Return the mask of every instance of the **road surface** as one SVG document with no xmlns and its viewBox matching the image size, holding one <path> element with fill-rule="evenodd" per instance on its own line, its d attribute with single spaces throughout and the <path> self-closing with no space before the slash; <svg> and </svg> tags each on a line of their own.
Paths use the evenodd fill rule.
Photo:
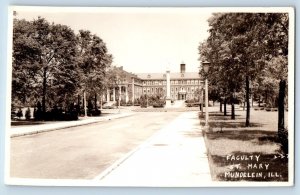
<svg viewBox="0 0 300 195">
<path fill-rule="evenodd" d="M 11 154 L 10 173 L 11 177 L 26 178 L 57 179 L 93 179 L 117 160 L 121 158 L 141 144 L 155 133 L 177 117 L 181 113 L 171 112 L 149 112 L 145 113 L 138 113 L 128 117 L 87 125 L 48 132 L 32 135 L 11 138 Z"/>
</svg>

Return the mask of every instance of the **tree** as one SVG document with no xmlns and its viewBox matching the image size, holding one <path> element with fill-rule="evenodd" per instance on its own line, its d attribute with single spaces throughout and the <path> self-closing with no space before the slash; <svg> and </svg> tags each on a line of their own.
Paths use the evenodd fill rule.
<svg viewBox="0 0 300 195">
<path fill-rule="evenodd" d="M 34 38 L 38 45 L 40 50 L 39 58 L 37 60 L 38 71 L 37 80 L 40 81 L 41 86 L 42 90 L 42 108 L 43 112 L 46 112 L 46 100 L 48 94 L 53 101 L 51 103 L 66 102 L 67 106 L 69 99 L 74 92 L 78 84 L 78 74 L 75 61 L 76 53 L 76 40 L 75 35 L 72 29 L 65 25 L 55 24 L 50 24 L 44 19 L 39 17 L 38 19 L 33 21 L 34 30 L 35 30 Z M 60 94 L 57 98 L 54 97 Z M 52 90 L 47 91 L 48 88 Z"/>
<path fill-rule="evenodd" d="M 279 13 L 219 13 L 214 15 L 209 19 L 210 31 L 210 35 L 205 44 L 205 47 L 200 47 L 201 49 L 200 54 L 209 60 L 214 67 L 211 75 L 212 79 L 220 78 L 220 81 L 225 84 L 219 88 L 234 86 L 228 91 L 237 90 L 237 87 L 243 86 L 241 82 L 245 83 L 245 93 L 247 105 L 246 120 L 246 126 L 250 126 L 250 104 L 249 100 L 250 96 L 250 82 L 253 81 L 262 76 L 261 73 L 266 67 L 274 66 L 269 63 L 279 56 L 286 56 L 287 52 L 288 18 L 287 14 Z M 287 64 L 282 61 L 281 66 L 286 68 Z M 284 83 L 284 78 L 282 82 Z"/>
<path fill-rule="evenodd" d="M 14 19 L 14 26 L 13 53 L 13 93 L 17 93 L 17 97 L 23 96 L 26 100 L 26 90 L 34 93 L 27 93 L 34 97 L 34 100 L 38 100 L 41 95 L 42 97 L 42 112 L 47 112 L 46 104 L 51 105 L 56 103 L 69 101 L 78 84 L 78 74 L 75 62 L 76 50 L 75 51 L 76 41 L 74 32 L 68 26 L 57 24 L 47 22 L 44 18 L 38 17 L 38 19 L 31 21 L 20 20 Z"/>
<path fill-rule="evenodd" d="M 33 98 L 37 93 L 35 88 L 36 86 L 36 82 L 35 77 L 38 70 L 35 64 L 39 54 L 40 50 L 33 36 L 34 32 L 34 29 L 31 21 L 22 20 L 14 19 L 13 24 L 14 24 L 13 33 L 13 43 L 12 66 L 12 104 L 16 104 L 19 106 L 24 105 L 30 102 L 32 102 Z"/>
<path fill-rule="evenodd" d="M 201 74 L 208 77 L 210 85 L 210 91 L 213 92 L 214 99 L 219 98 L 220 102 L 224 101 L 224 115 L 227 115 L 226 110 L 227 99 L 229 99 L 232 106 L 232 119 L 235 119 L 234 108 L 234 95 L 236 91 L 240 90 L 241 85 L 237 84 L 242 81 L 243 77 L 239 73 L 239 65 L 238 60 L 235 56 L 235 52 L 233 50 L 233 45 L 230 40 L 226 40 L 225 36 L 217 32 L 218 29 L 211 29 L 211 34 L 207 41 L 200 44 L 199 48 L 200 58 L 201 61 L 209 61 L 210 63 L 209 73 L 206 76 L 202 70 Z"/>
<path fill-rule="evenodd" d="M 112 62 L 112 55 L 108 54 L 108 51 L 105 44 L 102 39 L 96 35 L 92 35 L 90 31 L 80 30 L 77 36 L 77 49 L 78 53 L 77 58 L 77 62 L 79 67 L 80 75 L 80 80 L 81 86 L 78 91 L 78 94 L 85 92 L 89 93 L 90 99 L 94 96 L 94 105 L 97 110 L 97 95 L 100 90 L 100 96 L 102 97 L 103 92 L 105 89 L 105 83 L 107 70 L 110 66 Z"/>
</svg>

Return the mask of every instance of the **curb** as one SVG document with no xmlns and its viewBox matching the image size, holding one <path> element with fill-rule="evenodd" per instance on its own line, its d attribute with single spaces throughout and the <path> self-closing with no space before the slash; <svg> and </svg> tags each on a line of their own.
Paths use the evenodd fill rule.
<svg viewBox="0 0 300 195">
<path fill-rule="evenodd" d="M 108 121 L 114 119 L 122 118 L 133 115 L 133 113 L 129 113 L 131 114 L 124 114 L 120 116 L 113 116 L 105 118 L 100 118 L 100 120 L 87 122 L 80 124 L 68 125 L 70 126 L 55 127 L 47 129 L 37 130 L 21 133 L 19 133 L 11 134 L 10 137 L 11 138 L 19 137 L 28 135 L 32 135 L 41 133 L 54 131 L 62 129 L 72 128 L 73 127 L 77 127 L 85 125 L 97 123 L 105 121 Z"/>
</svg>

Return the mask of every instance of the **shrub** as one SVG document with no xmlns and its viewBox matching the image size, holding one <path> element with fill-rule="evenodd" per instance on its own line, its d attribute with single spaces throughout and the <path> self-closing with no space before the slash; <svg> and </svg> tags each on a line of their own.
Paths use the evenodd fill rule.
<svg viewBox="0 0 300 195">
<path fill-rule="evenodd" d="M 23 118 L 23 113 L 21 108 L 20 107 L 17 113 L 17 117 L 20 119 L 22 116 Z"/>
<path fill-rule="evenodd" d="M 28 107 L 25 113 L 25 116 L 26 120 L 30 120 L 31 116 L 30 108 Z"/>
<path fill-rule="evenodd" d="M 63 116 L 62 120 L 66 121 L 77 120 L 78 120 L 78 113 L 74 110 L 70 112 L 68 112 L 63 114 Z"/>
<path fill-rule="evenodd" d="M 42 120 L 43 119 L 43 115 L 41 103 L 40 103 L 38 100 L 37 104 L 36 108 L 37 107 L 34 112 L 34 119 L 37 120 Z"/>
<path fill-rule="evenodd" d="M 100 116 L 101 114 L 101 110 L 97 109 L 93 109 L 89 111 L 88 114 L 90 116 Z"/>
<path fill-rule="evenodd" d="M 164 107 L 164 104 L 162 103 L 154 102 L 153 105 L 154 108 L 160 108 Z"/>
<path fill-rule="evenodd" d="M 154 108 L 160 108 L 164 107 L 165 102 L 163 101 L 165 100 L 156 100 L 156 101 L 152 103 L 154 104 L 152 104 Z"/>
<path fill-rule="evenodd" d="M 146 95 L 142 96 L 141 95 L 140 101 L 140 105 L 142 108 L 146 108 L 147 107 L 147 103 L 148 99 Z"/>
</svg>

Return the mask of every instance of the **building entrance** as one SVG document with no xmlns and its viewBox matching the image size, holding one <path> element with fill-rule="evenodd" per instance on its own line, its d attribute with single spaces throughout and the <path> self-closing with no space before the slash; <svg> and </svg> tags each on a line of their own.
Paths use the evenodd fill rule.
<svg viewBox="0 0 300 195">
<path fill-rule="evenodd" d="M 179 92 L 178 96 L 178 100 L 186 100 L 186 94 L 180 94 Z"/>
</svg>

